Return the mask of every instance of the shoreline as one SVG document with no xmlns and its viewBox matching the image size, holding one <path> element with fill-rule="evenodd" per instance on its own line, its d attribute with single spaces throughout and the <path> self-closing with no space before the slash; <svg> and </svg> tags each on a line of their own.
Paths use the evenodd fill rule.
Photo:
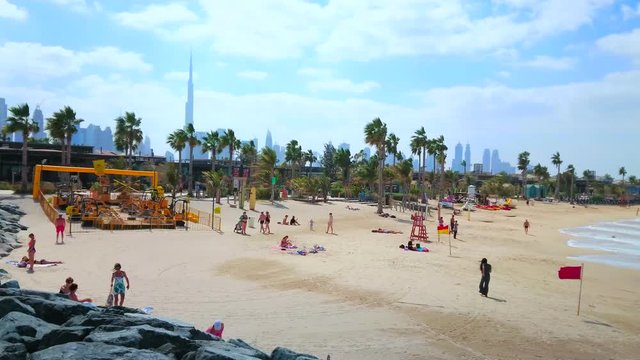
<svg viewBox="0 0 640 360">
<path fill-rule="evenodd" d="M 231 230 L 242 210 L 223 205 L 223 234 L 208 230 L 98 231 L 77 232 L 61 246 L 55 246 L 55 234 L 36 202 L 15 198 L 28 214 L 22 220 L 38 237 L 38 258 L 65 260 L 65 264 L 28 274 L 2 264 L 24 287 L 55 291 L 66 276 L 72 275 L 80 286 L 79 294 L 103 304 L 107 294 L 110 270 L 119 261 L 133 282 L 124 306 L 154 306 L 154 315 L 177 318 L 205 329 L 215 317 L 226 322 L 225 336 L 242 338 L 262 349 L 279 345 L 318 355 L 349 359 L 467 359 L 508 358 L 516 351 L 522 359 L 547 358 L 578 359 L 600 357 L 607 353 L 619 359 L 632 359 L 640 350 L 640 345 L 628 339 L 640 335 L 640 317 L 635 310 L 640 306 L 640 288 L 629 285 L 640 284 L 640 272 L 595 264 L 590 266 L 583 294 L 583 314 L 576 318 L 577 283 L 557 280 L 558 266 L 569 265 L 566 256 L 577 254 L 558 229 L 622 217 L 625 208 L 578 208 L 541 204 L 502 212 L 474 211 L 469 222 L 465 214 L 459 217 L 459 240 L 452 240 L 453 256 L 449 256 L 447 236 L 437 243 L 434 217 L 425 222 L 432 241 L 426 245 L 431 253 L 401 252 L 397 245 L 407 242 L 411 230 L 410 213 L 384 209 L 398 218 L 381 218 L 374 214 L 376 208 L 359 204 L 361 211 L 349 211 L 343 202 L 311 204 L 289 201 L 274 205 L 259 201 L 256 211 L 272 212 L 272 235 L 261 235 L 256 228 L 248 228 L 249 236 L 236 235 Z M 305 256 L 288 255 L 272 249 L 284 234 L 300 246 L 322 244 L 327 252 Z M 478 261 L 485 256 L 493 266 L 489 298 L 478 297 Z M 293 227 L 274 224 L 286 214 L 300 218 L 303 225 Z M 336 236 L 324 234 L 328 212 L 334 212 Z M 369 231 L 380 227 L 400 231 L 404 234 L 376 234 Z M 532 222 L 531 234 L 525 237 L 522 227 L 524 217 Z M 210 209 L 211 201 L 193 201 L 194 208 Z M 316 230 L 309 232 L 308 219 L 314 219 Z M 446 221 L 452 212 L 442 211 Z"/>
</svg>

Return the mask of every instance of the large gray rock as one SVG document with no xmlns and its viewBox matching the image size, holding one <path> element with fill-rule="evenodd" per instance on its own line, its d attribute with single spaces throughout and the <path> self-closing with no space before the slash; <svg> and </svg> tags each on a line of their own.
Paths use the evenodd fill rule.
<svg viewBox="0 0 640 360">
<path fill-rule="evenodd" d="M 271 355 L 271 360 L 318 360 L 320 359 L 312 355 L 299 353 L 290 350 L 285 348 L 280 347 L 276 347 L 273 351 Z"/>
<path fill-rule="evenodd" d="M 60 325 L 67 321 L 70 316 L 77 315 L 83 315 L 97 311 L 97 310 L 84 304 L 67 299 L 59 297 L 53 300 L 49 300 L 37 297 L 29 296 L 18 296 L 17 299 L 33 308 L 39 318 L 51 323 Z"/>
<path fill-rule="evenodd" d="M 91 327 L 60 327 L 49 332 L 45 334 L 38 343 L 38 349 L 41 350 L 46 348 L 71 342 L 77 342 L 82 341 L 95 329 Z"/>
<path fill-rule="evenodd" d="M 0 319 L 0 340 L 2 340 L 13 343 L 22 343 L 26 345 L 27 349 L 32 349 L 37 348 L 37 342 L 47 333 L 59 327 L 57 326 L 46 322 L 33 316 L 19 312 L 11 312 Z"/>
<path fill-rule="evenodd" d="M 10 280 L 0 285 L 1 290 L 2 289 L 20 289 L 20 287 L 18 281 L 14 280 Z"/>
<path fill-rule="evenodd" d="M 250 355 L 251 352 L 245 349 L 236 347 L 232 345 L 222 342 L 213 345 L 199 348 L 195 355 L 194 360 L 255 360 L 259 358 Z"/>
<path fill-rule="evenodd" d="M 19 206 L 16 205 L 11 203 L 1 202 L 0 203 L 0 209 L 8 213 L 15 215 L 23 216 L 27 214 L 21 210 L 20 210 Z"/>
<path fill-rule="evenodd" d="M 252 352 L 254 357 L 265 360 L 270 360 L 270 356 L 267 354 L 257 349 L 256 349 L 241 339 L 229 339 L 228 343 L 248 350 Z"/>
<path fill-rule="evenodd" d="M 28 353 L 26 348 L 24 344 L 20 343 L 12 343 L 4 341 L 0 341 L 0 360 L 23 360 L 28 358 Z"/>
<path fill-rule="evenodd" d="M 141 350 L 95 342 L 71 342 L 64 344 L 51 347 L 31 354 L 31 360 L 131 360 L 172 360 L 172 358 L 162 354 L 148 350 Z"/>
<path fill-rule="evenodd" d="M 32 307 L 23 303 L 17 299 L 13 297 L 4 297 L 0 299 L 0 318 L 4 317 L 7 314 L 14 311 L 24 313 L 35 317 L 35 312 Z"/>
</svg>

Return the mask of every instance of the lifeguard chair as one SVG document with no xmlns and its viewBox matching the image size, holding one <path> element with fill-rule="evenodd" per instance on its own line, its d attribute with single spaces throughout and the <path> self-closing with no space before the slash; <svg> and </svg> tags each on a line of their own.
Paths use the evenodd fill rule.
<svg viewBox="0 0 640 360">
<path fill-rule="evenodd" d="M 413 221 L 412 232 L 411 230 L 410 240 L 417 240 L 425 242 L 429 239 L 426 232 L 426 228 L 424 224 L 424 218 L 420 213 L 416 213 L 410 217 Z"/>
</svg>

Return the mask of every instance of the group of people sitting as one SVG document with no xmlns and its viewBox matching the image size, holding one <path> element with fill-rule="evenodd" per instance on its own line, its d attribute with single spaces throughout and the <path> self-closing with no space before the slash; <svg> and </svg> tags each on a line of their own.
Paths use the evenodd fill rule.
<svg viewBox="0 0 640 360">
<path fill-rule="evenodd" d="M 403 244 L 400 245 L 399 248 L 407 250 L 423 252 L 427 252 L 430 251 L 426 248 L 422 247 L 420 243 L 416 243 L 414 246 L 413 240 L 409 240 L 408 244 L 407 245 Z"/>
<path fill-rule="evenodd" d="M 74 281 L 73 277 L 69 277 L 65 280 L 65 284 L 62 285 L 59 291 L 60 295 L 61 294 L 67 295 L 71 300 L 84 303 L 92 303 L 92 299 L 88 298 L 82 299 L 79 298 L 76 293 L 78 288 L 78 286 Z"/>
<path fill-rule="evenodd" d="M 296 216 L 292 216 L 290 220 L 288 219 L 288 214 L 287 216 L 286 214 L 281 223 L 280 221 L 279 224 L 286 225 L 300 225 L 299 221 L 294 217 Z"/>
<path fill-rule="evenodd" d="M 354 207 L 350 207 L 352 206 L 348 205 L 345 207 L 349 210 L 351 210 L 355 211 L 360 210 L 360 208 Z"/>
</svg>

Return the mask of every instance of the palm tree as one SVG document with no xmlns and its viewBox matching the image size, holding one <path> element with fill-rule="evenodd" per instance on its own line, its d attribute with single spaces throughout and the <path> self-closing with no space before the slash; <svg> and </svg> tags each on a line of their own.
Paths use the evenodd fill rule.
<svg viewBox="0 0 640 360">
<path fill-rule="evenodd" d="M 422 127 L 415 131 L 410 143 L 410 147 L 413 154 L 418 155 L 419 165 L 419 179 L 420 197 L 420 201 L 423 201 L 425 197 L 424 192 L 424 172 L 426 165 L 426 154 L 429 142 L 427 138 L 425 129 Z"/>
<path fill-rule="evenodd" d="M 350 185 L 351 172 L 351 168 L 353 164 L 352 158 L 349 149 L 339 148 L 336 152 L 334 159 L 336 165 L 341 169 L 343 186 L 345 189 L 345 193 L 349 196 L 351 192 Z"/>
<path fill-rule="evenodd" d="M 125 112 L 125 115 L 115 119 L 116 123 L 116 129 L 114 135 L 114 142 L 118 150 L 125 152 L 125 156 L 128 159 L 129 167 L 132 167 L 133 155 L 138 146 L 143 141 L 143 133 L 140 127 L 142 118 L 137 118 L 134 112 Z"/>
<path fill-rule="evenodd" d="M 552 160 L 552 164 L 556 166 L 557 168 L 557 172 L 556 187 L 554 197 L 557 201 L 558 197 L 560 184 L 560 166 L 562 163 L 559 152 L 556 152 L 556 153 L 552 155 L 551 160 Z"/>
<path fill-rule="evenodd" d="M 242 144 L 240 148 L 240 157 L 241 163 L 249 168 L 249 175 L 247 181 L 248 184 L 251 184 L 251 178 L 252 168 L 255 164 L 257 160 L 257 155 L 258 157 L 257 150 L 255 144 L 253 140 L 251 140 Z"/>
<path fill-rule="evenodd" d="M 64 129 L 64 123 L 65 121 L 64 116 L 61 111 L 59 111 L 52 114 L 52 117 L 48 118 L 45 127 L 48 132 L 50 137 L 60 142 L 61 146 L 61 165 L 66 165 L 66 135 Z"/>
<path fill-rule="evenodd" d="M 69 106 L 65 106 L 61 111 L 63 115 L 64 122 L 63 123 L 63 129 L 66 137 L 67 155 L 66 164 L 71 165 L 71 156 L 72 136 L 77 133 L 81 123 L 85 121 L 80 118 L 76 118 L 76 112 Z"/>
<path fill-rule="evenodd" d="M 466 160 L 462 160 L 460 164 L 463 168 L 463 176 L 466 175 L 467 167 L 467 165 Z"/>
<path fill-rule="evenodd" d="M 197 136 L 193 123 L 190 123 L 185 126 L 185 132 L 187 137 L 186 142 L 189 146 L 189 159 L 188 182 L 188 192 L 189 196 L 193 196 L 192 189 L 193 191 L 193 153 L 194 147 L 198 146 L 201 143 Z"/>
<path fill-rule="evenodd" d="M 398 151 L 398 145 L 400 140 L 401 139 L 394 134 L 395 133 L 391 133 L 387 136 L 386 143 L 386 149 L 387 153 L 393 156 L 393 166 L 397 165 L 396 164 L 397 155 Z"/>
<path fill-rule="evenodd" d="M 435 183 L 435 172 L 437 168 L 436 163 L 441 164 L 440 172 L 444 172 L 444 165 L 441 161 L 446 160 L 446 152 L 447 148 L 444 142 L 444 136 L 440 135 L 438 138 L 434 138 L 428 141 L 427 147 L 427 151 L 433 155 L 434 161 L 434 170 L 433 183 Z M 439 185 L 438 194 L 442 189 L 442 184 L 443 180 L 441 175 L 441 180 Z M 444 156 L 444 159 L 441 158 Z"/>
<path fill-rule="evenodd" d="M 573 202 L 574 181 L 575 173 L 575 167 L 571 164 L 570 163 L 567 167 L 567 168 L 566 172 L 570 174 L 571 183 L 570 184 L 570 202 Z"/>
<path fill-rule="evenodd" d="M 632 175 L 628 177 L 628 180 L 631 185 L 637 185 L 638 183 L 638 178 L 634 175 Z"/>
<path fill-rule="evenodd" d="M 386 155 L 385 144 L 387 133 L 387 126 L 378 118 L 376 118 L 366 125 L 364 130 L 365 134 L 365 142 L 370 145 L 375 146 L 377 150 L 377 155 L 379 163 L 378 168 L 378 206 L 377 213 L 382 215 L 383 211 L 384 190 L 383 181 L 384 162 Z"/>
<path fill-rule="evenodd" d="M 316 162 L 318 160 L 317 158 L 311 149 L 310 149 L 303 153 L 303 162 L 306 163 L 308 162 L 309 164 L 308 172 L 307 173 L 307 177 L 311 176 L 310 175 L 310 172 L 314 162 Z"/>
<path fill-rule="evenodd" d="M 439 139 L 435 138 L 427 140 L 426 151 L 427 149 L 427 154 L 432 156 L 433 158 L 433 167 L 432 176 L 432 180 L 433 182 L 435 178 L 436 166 L 436 156 L 438 152 L 439 143 Z"/>
<path fill-rule="evenodd" d="M 373 155 L 367 160 L 363 160 L 359 165 L 357 171 L 357 175 L 360 179 L 366 183 L 368 188 L 371 193 L 374 189 L 374 184 L 377 177 L 378 167 L 379 169 L 379 164 L 377 155 Z"/>
<path fill-rule="evenodd" d="M 211 170 L 215 172 L 215 163 L 217 155 L 219 154 L 221 149 L 220 142 L 220 137 L 217 131 L 209 131 L 202 139 L 202 153 L 211 152 Z"/>
<path fill-rule="evenodd" d="M 523 180 L 523 197 L 527 197 L 526 189 L 527 181 L 527 169 L 529 165 L 530 162 L 529 157 L 530 153 L 526 151 L 524 151 L 518 155 L 518 168 L 521 172 Z"/>
<path fill-rule="evenodd" d="M 593 174 L 591 170 L 587 169 L 586 168 L 583 172 L 583 176 L 585 180 L 585 191 L 588 195 L 589 193 L 589 181 L 591 178 Z"/>
<path fill-rule="evenodd" d="M 268 180 L 271 186 L 271 193 L 270 200 L 273 204 L 274 199 L 275 185 L 273 180 L 275 172 L 275 167 L 277 160 L 277 155 L 273 149 L 265 147 L 261 150 L 259 164 L 260 169 L 266 174 L 268 174 Z"/>
<path fill-rule="evenodd" d="M 172 149 L 178 153 L 178 183 L 180 188 L 182 189 L 182 180 L 183 176 L 182 165 L 182 152 L 186 146 L 188 136 L 184 129 L 177 129 L 169 135 L 167 139 L 167 143 Z"/>
<path fill-rule="evenodd" d="M 437 140 L 437 151 L 436 156 L 437 160 L 440 165 L 440 176 L 439 193 L 441 194 L 440 198 L 442 198 L 442 193 L 444 189 L 445 164 L 446 160 L 446 152 L 448 149 L 444 142 L 444 137 L 441 135 Z"/>
<path fill-rule="evenodd" d="M 224 149 L 224 147 L 228 147 L 229 151 L 229 164 L 228 168 L 229 172 L 229 177 L 233 177 L 232 170 L 232 162 L 234 150 L 240 148 L 240 141 L 236 137 L 234 131 L 231 129 L 227 129 L 223 134 L 221 138 L 221 145 Z"/>
<path fill-rule="evenodd" d="M 206 171 L 202 172 L 203 177 L 205 182 L 205 186 L 214 199 L 219 199 L 219 195 L 220 187 L 222 183 L 223 175 L 220 171 L 211 171 Z"/>
<path fill-rule="evenodd" d="M 626 199 L 626 194 L 625 181 L 625 177 L 627 173 L 627 172 L 624 166 L 619 168 L 619 175 L 623 176 L 622 177 L 622 184 L 623 196 L 623 200 Z"/>
<path fill-rule="evenodd" d="M 289 142 L 286 146 L 285 155 L 285 161 L 289 162 L 291 170 L 291 178 L 293 179 L 295 176 L 295 169 L 298 165 L 302 159 L 302 147 L 298 143 L 298 141 L 294 139 Z"/>
<path fill-rule="evenodd" d="M 403 195 L 402 199 L 403 209 L 406 208 L 406 203 L 407 199 L 406 198 L 411 185 L 412 180 L 413 168 L 413 159 L 409 158 L 410 159 L 401 160 L 395 168 L 399 179 L 402 184 L 403 188 Z"/>
<path fill-rule="evenodd" d="M 39 130 L 38 124 L 30 118 L 30 110 L 28 104 L 24 103 L 10 108 L 9 111 L 12 114 L 6 120 L 4 128 L 7 133 L 20 132 L 22 133 L 22 152 L 21 175 L 21 191 L 26 192 L 28 183 L 27 179 L 28 171 L 28 143 L 30 134 L 38 132 Z"/>
</svg>

